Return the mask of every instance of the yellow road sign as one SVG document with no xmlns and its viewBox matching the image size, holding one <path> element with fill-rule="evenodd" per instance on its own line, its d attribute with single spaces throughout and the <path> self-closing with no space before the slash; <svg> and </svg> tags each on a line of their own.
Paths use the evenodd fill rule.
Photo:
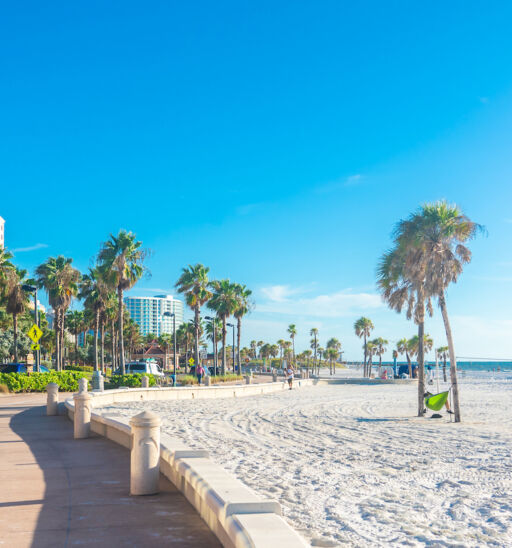
<svg viewBox="0 0 512 548">
<path fill-rule="evenodd" d="M 31 345 L 31 349 L 34 350 L 40 350 L 40 345 L 38 343 L 34 343 Z"/>
<path fill-rule="evenodd" d="M 43 333 L 39 327 L 35 324 L 34 323 L 30 329 L 29 328 L 28 335 L 34 343 L 37 343 L 38 341 L 41 337 Z"/>
<path fill-rule="evenodd" d="M 194 358 L 190 358 L 188 361 L 188 362 L 190 365 L 194 365 Z"/>
</svg>

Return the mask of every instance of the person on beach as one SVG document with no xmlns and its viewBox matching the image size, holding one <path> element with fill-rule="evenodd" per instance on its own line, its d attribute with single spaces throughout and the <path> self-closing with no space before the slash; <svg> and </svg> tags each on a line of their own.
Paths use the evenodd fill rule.
<svg viewBox="0 0 512 548">
<path fill-rule="evenodd" d="M 447 397 L 445 404 L 444 404 L 448 414 L 453 414 L 455 413 L 451 410 L 449 402 L 449 400 Z M 433 396 L 433 394 L 427 391 L 426 393 L 425 391 L 424 398 L 426 398 L 432 396 Z M 426 408 L 425 411 L 426 413 Z"/>
<path fill-rule="evenodd" d="M 199 365 L 197 368 L 196 373 L 199 385 L 201 384 L 202 378 L 204 374 L 204 369 L 202 365 Z"/>
<path fill-rule="evenodd" d="M 286 370 L 286 378 L 288 382 L 289 388 L 291 391 L 292 389 L 292 387 L 294 375 L 294 370 L 292 366 L 290 364 Z"/>
</svg>

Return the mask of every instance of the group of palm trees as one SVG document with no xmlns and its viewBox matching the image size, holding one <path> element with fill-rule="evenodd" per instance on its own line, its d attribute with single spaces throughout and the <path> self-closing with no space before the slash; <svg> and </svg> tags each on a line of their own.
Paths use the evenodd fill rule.
<svg viewBox="0 0 512 548">
<path fill-rule="evenodd" d="M 231 325 L 235 330 L 235 325 L 227 322 L 232 315 L 236 322 L 236 328 L 237 338 L 234 349 L 235 355 L 233 362 L 233 370 L 236 362 L 239 371 L 241 371 L 241 348 L 242 318 L 252 310 L 253 304 L 250 298 L 253 292 L 243 284 L 231 282 L 229 279 L 209 280 L 209 274 L 210 268 L 199 263 L 195 265 L 189 265 L 182 269 L 182 273 L 175 285 L 178 292 L 184 295 L 186 304 L 191 308 L 194 314 L 194 319 L 187 325 L 181 327 L 182 333 L 192 328 L 194 333 L 194 363 L 198 364 L 202 325 L 201 316 L 201 310 L 204 305 L 214 313 L 214 317 L 209 317 L 206 326 L 206 334 L 214 343 L 221 342 L 221 369 L 223 376 L 226 372 L 227 357 L 226 350 L 227 325 Z M 217 347 L 214 354 L 217 355 Z"/>
<path fill-rule="evenodd" d="M 483 230 L 482 226 L 472 221 L 456 206 L 442 201 L 423 205 L 406 219 L 397 223 L 393 233 L 393 248 L 383 254 L 378 266 L 378 285 L 384 299 L 393 310 L 400 312 L 405 308 L 408 319 L 413 319 L 418 327 L 418 415 L 423 417 L 424 411 L 425 377 L 424 372 L 425 337 L 425 314 L 433 315 L 432 301 L 436 300 L 441 312 L 447 338 L 455 421 L 461 421 L 454 343 L 446 305 L 446 290 L 450 284 L 456 282 L 463 270 L 463 266 L 471 261 L 471 253 L 465 244 Z"/>
<path fill-rule="evenodd" d="M 54 312 L 53 337 L 52 349 L 55 353 L 56 370 L 62 370 L 64 362 L 65 334 L 66 329 L 75 335 L 75 346 L 79 333 L 86 333 L 92 325 L 95 333 L 94 340 L 94 367 L 98 370 L 98 334 L 101 333 L 101 365 L 104 370 L 104 347 L 106 326 L 108 323 L 112 348 L 112 366 L 116 367 L 116 360 L 124 374 L 125 369 L 124 324 L 126 314 L 123 304 L 123 294 L 141 278 L 145 270 L 144 262 L 147 252 L 141 249 L 141 242 L 137 241 L 133 233 L 121 230 L 117 236 L 111 235 L 110 239 L 103 243 L 97 256 L 95 266 L 90 268 L 88 274 L 82 275 L 73 265 L 73 260 L 64 256 L 50 257 L 35 269 L 35 278 L 30 280 L 26 280 L 26 272 L 15 267 L 11 261 L 13 255 L 4 249 L 0 250 L 0 292 L 8 310 L 13 316 L 15 339 L 17 338 L 17 327 L 16 316 L 24 311 L 30 297 L 24 289 L 27 283 L 35 284 L 46 291 L 49 303 Z M 84 311 L 68 311 L 74 298 L 83 299 Z M 14 347 L 15 360 L 18 360 L 17 343 Z M 49 346 L 51 341 L 44 341 Z"/>
</svg>

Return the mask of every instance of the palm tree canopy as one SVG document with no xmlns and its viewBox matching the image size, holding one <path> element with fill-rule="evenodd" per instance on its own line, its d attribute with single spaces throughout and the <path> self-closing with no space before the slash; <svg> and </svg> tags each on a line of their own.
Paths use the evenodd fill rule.
<svg viewBox="0 0 512 548">
<path fill-rule="evenodd" d="M 212 291 L 212 296 L 208 302 L 207 307 L 215 311 L 219 318 L 226 318 L 232 315 L 236 309 L 238 304 L 236 289 L 236 284 L 231 283 L 229 279 L 225 279 L 221 280 L 213 280 L 209 285 Z"/>
<path fill-rule="evenodd" d="M 98 255 L 98 263 L 105 280 L 112 286 L 123 291 L 132 287 L 142 276 L 146 270 L 143 264 L 148 252 L 141 249 L 142 242 L 136 240 L 136 235 L 125 230 L 120 230 L 117 236 L 111 234 L 109 240 L 103 244 Z"/>
<path fill-rule="evenodd" d="M 253 304 L 249 299 L 252 294 L 252 291 L 242 284 L 234 284 L 237 301 L 237 306 L 234 312 L 234 316 L 238 319 L 242 317 L 251 311 Z"/>
<path fill-rule="evenodd" d="M 72 297 L 77 295 L 78 291 L 78 287 L 81 277 L 80 272 L 72 266 L 72 259 L 61 255 L 57 257 L 49 257 L 46 262 L 37 267 L 35 272 L 37 277 L 36 281 L 38 285 L 46 290 L 50 304 L 54 310 L 61 308 L 67 308 L 71 301 Z"/>
<path fill-rule="evenodd" d="M 370 319 L 365 317 L 361 317 L 355 322 L 354 327 L 355 332 L 358 337 L 361 338 L 365 335 L 368 337 L 373 329 L 374 329 L 374 325 Z"/>
<path fill-rule="evenodd" d="M 209 289 L 209 280 L 208 278 L 209 268 L 199 263 L 195 265 L 190 265 L 182 269 L 182 273 L 175 285 L 178 292 L 184 294 L 188 306 L 193 309 L 199 306 L 199 308 L 209 300 L 212 295 Z"/>
<path fill-rule="evenodd" d="M 326 347 L 327 349 L 332 348 L 339 352 L 341 348 L 341 344 L 339 340 L 336 338 L 332 338 L 327 342 Z"/>
<path fill-rule="evenodd" d="M 27 271 L 15 267 L 7 269 L 6 273 L 5 285 L 3 292 L 5 300 L 6 312 L 10 314 L 22 314 L 25 310 L 30 298 L 28 294 L 22 289 L 22 285 L 27 282 L 26 277 Z"/>
</svg>

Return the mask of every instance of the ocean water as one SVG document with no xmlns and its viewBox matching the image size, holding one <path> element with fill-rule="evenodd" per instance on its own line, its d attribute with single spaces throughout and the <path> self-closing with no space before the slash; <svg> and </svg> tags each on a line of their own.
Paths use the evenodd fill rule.
<svg viewBox="0 0 512 548">
<path fill-rule="evenodd" d="M 465 371 L 482 371 L 497 372 L 499 370 L 503 372 L 512 372 L 512 360 L 492 361 L 457 361 L 457 369 Z M 386 367 L 393 366 L 393 362 L 389 361 L 383 361 L 381 365 Z M 435 366 L 435 361 L 426 360 L 425 365 Z M 397 361 L 397 367 L 403 365 L 407 365 L 407 361 Z M 378 363 L 373 362 L 373 367 L 378 367 Z M 442 362 L 439 362 L 440 370 L 442 367 Z M 449 359 L 446 364 L 449 369 Z M 416 365 L 416 362 L 412 362 L 413 365 Z"/>
</svg>

